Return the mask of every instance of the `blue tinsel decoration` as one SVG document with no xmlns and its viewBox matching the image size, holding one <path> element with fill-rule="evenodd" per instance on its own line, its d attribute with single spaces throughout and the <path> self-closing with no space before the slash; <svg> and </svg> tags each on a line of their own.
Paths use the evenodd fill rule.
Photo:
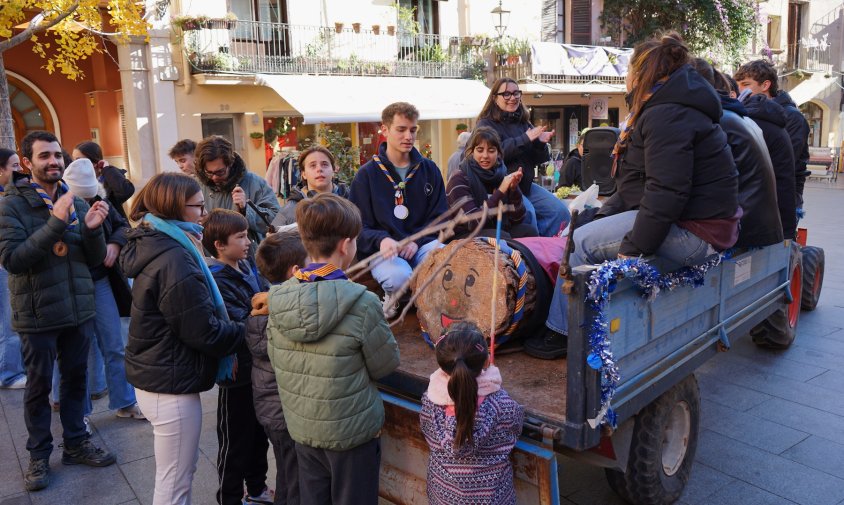
<svg viewBox="0 0 844 505">
<path fill-rule="evenodd" d="M 643 297 L 652 301 L 660 291 L 670 291 L 681 286 L 690 286 L 699 287 L 703 284 L 707 272 L 732 255 L 728 251 L 712 257 L 701 265 L 682 268 L 674 272 L 662 275 L 652 266 L 640 258 L 606 261 L 590 275 L 585 303 L 595 314 L 594 319 L 588 323 L 588 339 L 590 352 L 587 358 L 588 366 L 601 372 L 601 402 L 603 417 L 599 420 L 602 424 L 606 423 L 615 428 L 617 424 L 617 417 L 610 404 L 620 380 L 619 369 L 615 361 L 610 347 L 609 324 L 605 311 L 611 295 L 620 280 L 628 278 L 641 290 Z"/>
</svg>

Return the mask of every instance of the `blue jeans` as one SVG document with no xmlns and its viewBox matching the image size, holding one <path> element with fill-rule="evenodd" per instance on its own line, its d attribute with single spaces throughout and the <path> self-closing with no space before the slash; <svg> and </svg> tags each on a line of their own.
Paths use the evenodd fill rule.
<svg viewBox="0 0 844 505">
<path fill-rule="evenodd" d="M 10 294 L 8 284 L 8 273 L 0 266 L 0 386 L 5 386 L 25 375 L 20 338 L 13 330 L 11 326 L 11 315 Z"/>
<path fill-rule="evenodd" d="M 616 259 L 624 237 L 633 227 L 638 211 L 625 212 L 597 220 L 575 230 L 574 235 L 575 249 L 570 258 L 571 268 L 582 265 L 599 264 L 604 261 Z M 689 231 L 672 224 L 668 234 L 655 254 L 657 257 L 654 262 L 662 272 L 675 270 L 683 266 L 689 266 L 703 263 L 707 257 L 716 252 L 712 246 Z M 567 296 L 562 291 L 562 280 L 558 279 L 545 326 L 560 333 L 568 334 Z"/>
<path fill-rule="evenodd" d="M 550 237 L 555 235 L 570 222 L 571 216 L 567 205 L 553 194 L 536 184 L 532 183 L 530 195 L 522 198 L 526 208 L 526 213 L 525 224 L 531 224 L 537 227 L 540 236 L 546 237 Z"/>
<path fill-rule="evenodd" d="M 398 290 L 412 275 L 412 269 L 422 262 L 429 253 L 435 249 L 445 246 L 437 240 L 433 240 L 419 248 L 412 260 L 408 261 L 398 256 L 390 260 L 385 261 L 381 261 L 375 265 L 371 271 L 373 278 L 380 284 L 382 288 L 388 295 Z"/>
<path fill-rule="evenodd" d="M 90 335 L 92 343 L 88 358 L 88 375 L 97 374 L 104 375 L 109 392 L 109 409 L 114 410 L 131 406 L 136 403 L 135 390 L 126 380 L 124 354 L 125 346 L 121 321 L 108 278 L 103 278 L 94 282 L 95 292 L 95 304 L 96 310 L 94 335 Z M 88 391 L 89 395 L 103 390 L 105 388 L 92 389 L 93 381 L 88 379 Z M 96 356 L 92 356 L 94 347 L 98 348 L 100 357 L 99 365 Z M 86 407 L 86 415 L 91 412 L 90 399 L 88 399 Z M 54 381 L 54 402 L 57 395 L 56 381 Z M 92 370 L 92 366 L 98 367 Z"/>
</svg>

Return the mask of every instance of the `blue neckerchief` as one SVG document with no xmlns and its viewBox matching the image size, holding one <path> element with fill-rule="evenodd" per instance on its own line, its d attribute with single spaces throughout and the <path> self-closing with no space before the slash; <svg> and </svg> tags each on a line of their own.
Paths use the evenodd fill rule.
<svg viewBox="0 0 844 505">
<path fill-rule="evenodd" d="M 174 220 L 165 220 L 148 213 L 144 216 L 143 221 L 149 224 L 152 228 L 165 234 L 172 238 L 189 251 L 199 265 L 203 273 L 206 284 L 211 293 L 216 315 L 227 322 L 229 319 L 223 298 L 201 251 L 191 242 L 186 233 L 201 233 L 202 227 L 197 224 Z M 221 359 L 218 365 L 216 380 L 220 382 L 228 379 L 234 380 L 236 364 L 237 364 L 236 355 L 230 355 Z"/>
</svg>

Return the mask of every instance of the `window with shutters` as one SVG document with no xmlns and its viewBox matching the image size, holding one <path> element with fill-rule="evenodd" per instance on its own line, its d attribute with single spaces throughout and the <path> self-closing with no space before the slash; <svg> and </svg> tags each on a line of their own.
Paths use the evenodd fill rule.
<svg viewBox="0 0 844 505">
<path fill-rule="evenodd" d="M 571 0 L 571 11 L 572 15 L 571 24 L 572 28 L 571 33 L 571 43 L 576 44 L 589 45 L 593 44 L 592 35 L 592 11 L 591 0 Z"/>
<path fill-rule="evenodd" d="M 563 0 L 543 0 L 542 7 L 541 32 L 542 36 L 542 41 L 549 42 L 564 43 L 564 4 Z"/>
</svg>

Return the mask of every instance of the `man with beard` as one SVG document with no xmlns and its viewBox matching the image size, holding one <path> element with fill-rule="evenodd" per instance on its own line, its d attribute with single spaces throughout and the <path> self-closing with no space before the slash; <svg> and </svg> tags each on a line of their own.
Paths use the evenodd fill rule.
<svg viewBox="0 0 844 505">
<path fill-rule="evenodd" d="M 272 189 L 263 179 L 248 171 L 243 160 L 233 149 L 231 142 L 220 136 L 209 136 L 201 141 L 196 147 L 196 176 L 204 194 L 206 210 L 210 211 L 219 208 L 237 211 L 246 217 L 248 222 L 248 236 L 251 242 L 249 256 L 253 258 L 258 245 L 267 233 L 269 223 L 273 221 L 280 209 Z"/>
<path fill-rule="evenodd" d="M 0 263 L 8 271 L 13 313 L 13 326 L 21 338 L 28 381 L 24 396 L 24 417 L 29 436 L 26 446 L 31 458 L 25 477 L 26 490 L 33 491 L 45 488 L 49 483 L 49 457 L 52 449 L 50 393 L 54 362 L 57 358 L 61 375 L 60 410 L 64 442 L 62 463 L 107 466 L 114 463 L 115 456 L 91 443 L 83 418 L 84 404 L 87 393 L 86 382 L 87 360 L 95 313 L 94 286 L 89 268 L 101 264 L 107 252 L 101 225 L 108 214 L 109 206 L 104 202 L 96 202 L 90 208 L 83 199 L 73 195 L 61 180 L 65 168 L 61 146 L 54 134 L 44 131 L 33 131 L 22 140 L 22 161 L 32 176 L 15 173 L 0 204 Z"/>
</svg>

